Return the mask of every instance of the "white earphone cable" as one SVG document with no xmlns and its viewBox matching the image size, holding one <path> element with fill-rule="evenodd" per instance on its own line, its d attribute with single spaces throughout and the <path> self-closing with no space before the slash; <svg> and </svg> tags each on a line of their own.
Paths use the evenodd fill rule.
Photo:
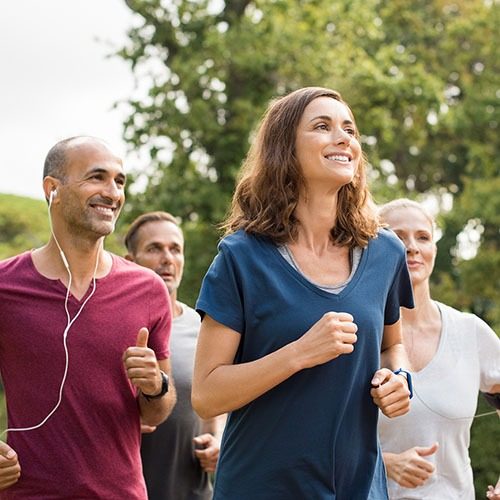
<svg viewBox="0 0 500 500">
<path fill-rule="evenodd" d="M 49 224 L 51 233 L 58 248 L 65 266 L 68 272 L 69 278 L 64 304 L 67 320 L 67 324 L 63 333 L 63 343 L 65 354 L 65 367 L 59 390 L 59 395 L 57 403 L 42 421 L 34 426 L 17 428 L 6 428 L 0 435 L 10 432 L 17 432 L 34 430 L 43 426 L 59 407 L 62 401 L 63 390 L 67 376 L 69 365 L 69 353 L 67 345 L 67 337 L 69 330 L 81 313 L 88 302 L 95 292 L 96 288 L 96 276 L 99 260 L 100 251 L 98 251 L 92 281 L 92 290 L 72 319 L 68 308 L 68 304 L 72 281 L 72 276 L 67 259 L 53 231 L 50 211 L 52 202 L 52 192 L 49 201 Z"/>
</svg>

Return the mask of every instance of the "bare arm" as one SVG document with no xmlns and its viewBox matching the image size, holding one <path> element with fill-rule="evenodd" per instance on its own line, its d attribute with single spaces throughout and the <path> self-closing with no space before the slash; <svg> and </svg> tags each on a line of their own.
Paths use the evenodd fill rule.
<svg viewBox="0 0 500 500">
<path fill-rule="evenodd" d="M 376 371 L 372 380 L 372 387 L 371 394 L 374 402 L 387 417 L 393 417 L 406 414 L 409 410 L 409 393 L 408 384 L 404 375 L 396 375 L 392 372 L 401 367 L 409 370 L 409 361 L 402 340 L 401 320 L 398 321 L 392 325 L 385 325 L 383 337 L 381 357 L 381 369 Z"/>
<path fill-rule="evenodd" d="M 357 339 L 355 334 L 357 327 L 352 321 L 352 316 L 346 313 L 327 313 L 304 334 L 297 340 L 257 360 L 239 364 L 232 364 L 240 342 L 240 334 L 216 321 L 207 315 L 203 319 L 198 340 L 193 380 L 192 399 L 193 407 L 202 418 L 208 418 L 241 408 L 299 371 L 331 360 L 342 354 L 347 354 L 353 351 L 353 345 Z"/>
</svg>

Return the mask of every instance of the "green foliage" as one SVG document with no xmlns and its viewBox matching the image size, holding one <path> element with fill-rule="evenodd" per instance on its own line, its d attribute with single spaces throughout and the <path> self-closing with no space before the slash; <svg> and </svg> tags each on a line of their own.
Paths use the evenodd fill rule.
<svg viewBox="0 0 500 500">
<path fill-rule="evenodd" d="M 0 260 L 29 249 L 38 247 L 45 243 L 48 238 L 49 228 L 47 218 L 47 204 L 43 201 L 6 194 L 0 194 Z"/>
<path fill-rule="evenodd" d="M 500 430 L 499 419 L 496 414 L 492 414 L 475 419 L 472 426 L 471 433 L 470 455 L 474 473 L 474 480 L 476 495 L 476 499 L 481 500 L 485 499 L 488 485 L 496 485 L 500 471 L 500 464 L 498 450 L 498 444 L 500 441 Z M 493 412 L 493 409 L 485 401 L 483 396 L 479 395 L 478 402 L 477 415 Z"/>
</svg>

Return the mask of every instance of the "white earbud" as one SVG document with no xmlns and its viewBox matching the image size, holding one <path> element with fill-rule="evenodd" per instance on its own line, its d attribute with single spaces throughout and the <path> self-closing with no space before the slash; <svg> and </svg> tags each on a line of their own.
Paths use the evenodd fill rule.
<svg viewBox="0 0 500 500">
<path fill-rule="evenodd" d="M 50 193 L 49 198 L 49 205 L 51 205 L 56 195 L 57 197 L 57 189 L 53 189 Z"/>
</svg>

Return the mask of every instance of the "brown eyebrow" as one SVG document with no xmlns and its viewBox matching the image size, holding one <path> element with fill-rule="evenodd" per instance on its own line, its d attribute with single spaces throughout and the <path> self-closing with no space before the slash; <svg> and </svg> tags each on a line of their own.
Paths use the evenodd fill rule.
<svg viewBox="0 0 500 500">
<path fill-rule="evenodd" d="M 106 169 L 101 167 L 93 167 L 93 168 L 89 170 L 86 174 L 86 175 L 90 175 L 98 173 L 107 174 L 109 174 L 109 170 Z M 125 182 L 127 178 L 126 176 L 127 175 L 120 172 L 121 173 L 118 173 L 116 177 L 119 178 Z"/>
<path fill-rule="evenodd" d="M 313 117 L 310 121 L 309 123 L 319 119 L 319 120 L 323 120 L 331 122 L 332 120 L 330 116 L 326 115 L 318 115 L 320 116 Z M 350 120 L 344 120 L 342 123 L 342 125 L 350 125 L 354 126 L 354 123 Z"/>
</svg>

